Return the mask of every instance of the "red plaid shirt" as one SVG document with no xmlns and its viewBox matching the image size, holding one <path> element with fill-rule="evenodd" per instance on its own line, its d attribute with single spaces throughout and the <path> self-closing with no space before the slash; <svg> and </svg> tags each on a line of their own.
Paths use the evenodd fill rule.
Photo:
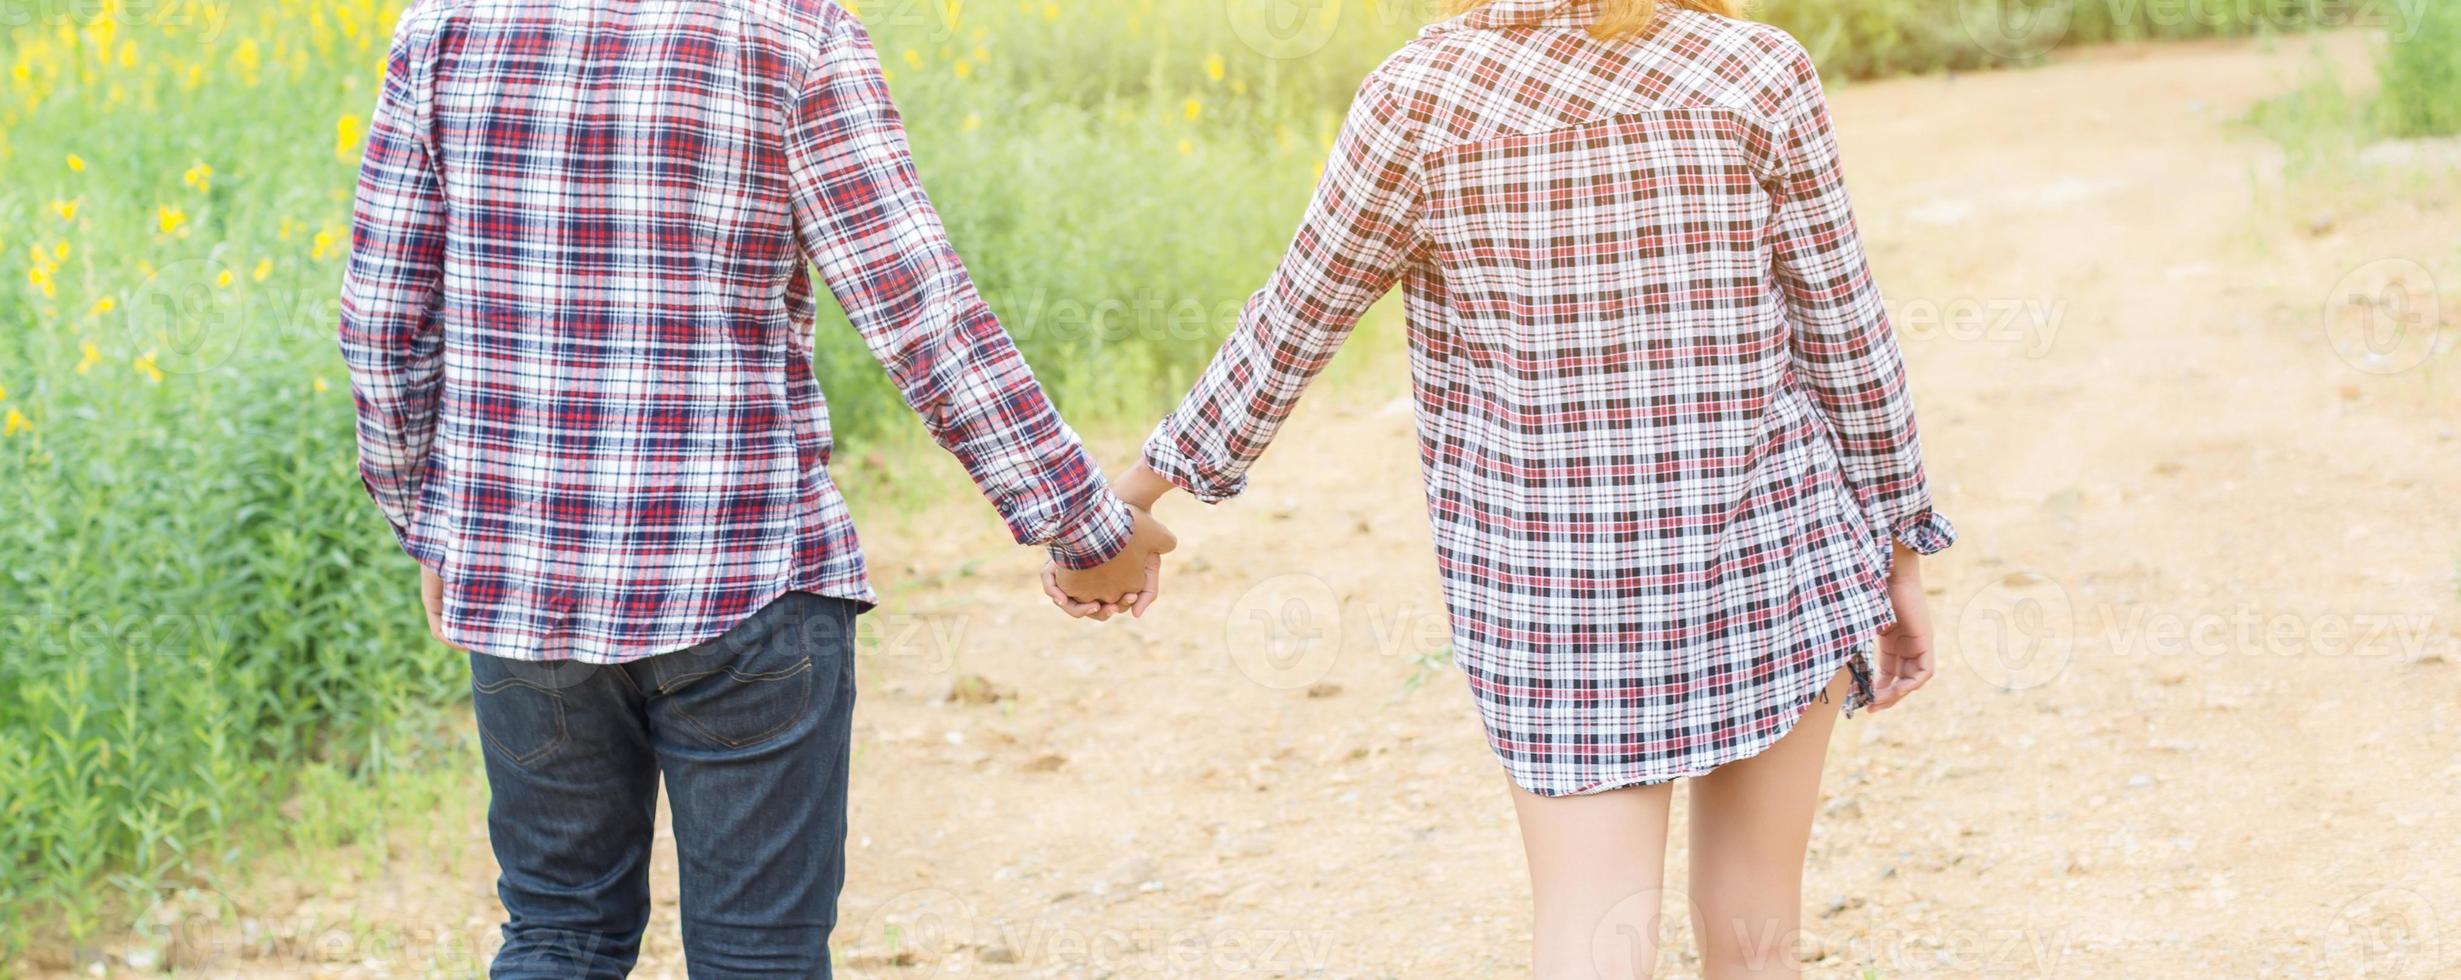
<svg viewBox="0 0 2461 980">
<path fill-rule="evenodd" d="M 1932 510 L 1901 357 L 1855 227 L 1818 77 L 1806 52 L 1780 29 L 1661 4 L 1652 28 L 1638 38 L 1604 41 L 1589 36 L 1595 0 L 1496 0 L 1428 30 L 1364 81 L 1289 252 L 1188 397 L 1147 443 L 1146 463 L 1206 501 L 1233 496 L 1298 399 L 1371 303 L 1399 282 L 1405 295 L 1424 481 L 1457 657 L 1483 712 L 1493 747 L 1519 785 L 1543 796 L 1584 793 L 1693 775 L 1757 752 L 1781 736 L 1841 667 L 1864 668 L 1859 652 L 1893 616 L 1884 588 L 1892 539 L 1924 554 L 1949 545 L 1954 530 Z"/>
<path fill-rule="evenodd" d="M 686 647 L 721 633 L 787 590 L 873 601 L 853 525 L 827 470 L 832 445 L 826 406 L 812 372 L 812 264 L 934 437 L 962 462 L 1021 542 L 1050 544 L 1063 562 L 1082 568 L 1118 552 L 1132 522 L 974 288 L 915 177 L 901 125 L 864 29 L 829 0 L 746 3 L 600 0 L 579 7 L 540 0 L 417 0 L 400 23 L 371 124 L 342 299 L 341 345 L 353 379 L 363 480 L 411 555 L 445 580 L 447 637 L 484 654 L 611 663 Z"/>
</svg>

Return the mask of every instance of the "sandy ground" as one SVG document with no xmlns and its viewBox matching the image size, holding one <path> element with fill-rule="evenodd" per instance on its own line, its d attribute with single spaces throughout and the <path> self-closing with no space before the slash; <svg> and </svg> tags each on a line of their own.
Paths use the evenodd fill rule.
<svg viewBox="0 0 2461 980">
<path fill-rule="evenodd" d="M 1835 98 L 1859 205 L 1908 350 L 1938 498 L 1965 538 L 1931 565 L 1944 674 L 1903 710 L 1840 726 L 1808 870 L 1807 973 L 1833 977 L 2461 976 L 2461 650 L 2454 639 L 2461 536 L 2461 357 L 2452 356 L 2461 290 L 2461 183 L 2430 147 L 2381 150 L 2350 187 L 2284 185 L 2276 148 L 2230 122 L 2295 81 L 2310 52 L 2216 43 L 2088 54 L 2042 70 L 1852 86 Z M 861 678 L 853 833 L 839 955 L 845 975 L 1505 977 L 1523 973 L 1528 897 L 1509 803 L 1445 644 L 1398 357 L 1354 349 L 1365 369 L 1314 397 L 1256 473 L 1250 496 L 1217 508 L 1165 505 L 1184 543 L 1153 616 L 1099 627 L 1058 618 L 1028 582 L 1035 563 L 978 506 L 862 517 L 891 606 L 871 618 Z M 458 801 L 378 855 L 335 855 L 329 880 L 251 885 L 242 912 L 171 955 L 209 976 L 471 974 L 492 949 L 493 873 L 480 824 L 484 788 L 469 780 Z M 661 846 L 659 905 L 640 975 L 681 977 L 670 854 Z M 2366 40 L 2345 35 L 2329 45 L 2344 65 L 2364 66 Z M 1670 950 L 1660 975 L 1692 975 L 1690 960 Z"/>
</svg>

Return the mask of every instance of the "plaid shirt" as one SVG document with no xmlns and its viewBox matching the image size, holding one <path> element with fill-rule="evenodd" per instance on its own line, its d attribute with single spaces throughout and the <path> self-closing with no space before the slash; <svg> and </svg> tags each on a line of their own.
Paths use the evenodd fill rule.
<svg viewBox="0 0 2461 980">
<path fill-rule="evenodd" d="M 849 514 L 827 471 L 833 442 L 812 367 L 812 264 L 935 439 L 959 458 L 1020 542 L 1049 544 L 1066 565 L 1093 565 L 1122 548 L 1132 522 L 974 288 L 915 177 L 901 124 L 862 26 L 827 0 L 418 0 L 401 20 L 372 119 L 343 294 L 340 342 L 353 379 L 363 480 L 409 553 L 445 581 L 447 638 L 489 655 L 613 663 L 686 647 L 721 633 L 789 589 L 873 602 Z"/>
<path fill-rule="evenodd" d="M 1520 786 L 1547 796 L 1585 793 L 1702 773 L 1774 743 L 1843 665 L 1864 681 L 1850 705 L 1870 696 L 1860 649 L 1894 617 L 1884 591 L 1892 538 L 1924 554 L 1949 545 L 1954 531 L 1930 506 L 1900 355 L 1856 234 L 1818 76 L 1804 50 L 1779 29 L 1664 5 L 1644 36 L 1608 42 L 1588 36 L 1592 0 L 1500 0 L 1429 29 L 1364 81 L 1290 251 L 1187 398 L 1147 443 L 1146 463 L 1208 502 L 1239 493 L 1249 467 L 1366 308 L 1398 281 L 1404 289 L 1423 474 L 1455 647 L 1498 754 Z"/>
</svg>

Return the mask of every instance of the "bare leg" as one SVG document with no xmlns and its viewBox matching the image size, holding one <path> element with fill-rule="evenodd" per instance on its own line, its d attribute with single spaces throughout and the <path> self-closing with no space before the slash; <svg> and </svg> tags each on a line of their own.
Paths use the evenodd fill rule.
<svg viewBox="0 0 2461 980">
<path fill-rule="evenodd" d="M 1842 670 L 1830 683 L 1827 702 L 1814 702 L 1789 734 L 1759 755 L 1726 765 L 1690 782 L 1690 895 L 1706 980 L 1800 976 L 1795 943 L 1801 927 L 1801 878 L 1827 744 L 1838 713 L 1837 704 L 1851 689 L 1851 676 Z"/>
<path fill-rule="evenodd" d="M 1662 784 L 1578 797 L 1543 798 L 1514 787 L 1512 792 L 1531 873 L 1534 901 L 1534 975 L 1541 980 L 1646 978 L 1655 964 L 1671 785 Z"/>
</svg>

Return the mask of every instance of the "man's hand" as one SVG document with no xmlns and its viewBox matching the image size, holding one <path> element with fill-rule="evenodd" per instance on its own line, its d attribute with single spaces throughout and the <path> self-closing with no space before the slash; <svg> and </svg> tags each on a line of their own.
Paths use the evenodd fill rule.
<svg viewBox="0 0 2461 980">
<path fill-rule="evenodd" d="M 1934 641 L 1928 603 L 1920 573 L 1919 555 L 1900 546 L 1893 557 L 1888 586 L 1889 597 L 1896 615 L 1896 623 L 1882 631 L 1878 645 L 1879 658 L 1872 710 L 1878 711 L 1894 705 L 1927 683 L 1934 671 Z"/>
<path fill-rule="evenodd" d="M 1144 509 L 1131 506 L 1135 521 L 1132 536 L 1120 553 L 1101 565 L 1081 570 L 1064 568 L 1049 562 L 1043 570 L 1045 592 L 1059 608 L 1075 617 L 1102 620 L 1124 610 L 1139 618 L 1158 596 L 1161 556 L 1176 548 L 1176 537 Z"/>
<path fill-rule="evenodd" d="M 446 638 L 443 620 L 443 583 L 435 573 L 422 566 L 420 595 L 431 634 L 440 642 L 452 649 L 467 652 L 467 648 L 454 643 Z"/>
</svg>

